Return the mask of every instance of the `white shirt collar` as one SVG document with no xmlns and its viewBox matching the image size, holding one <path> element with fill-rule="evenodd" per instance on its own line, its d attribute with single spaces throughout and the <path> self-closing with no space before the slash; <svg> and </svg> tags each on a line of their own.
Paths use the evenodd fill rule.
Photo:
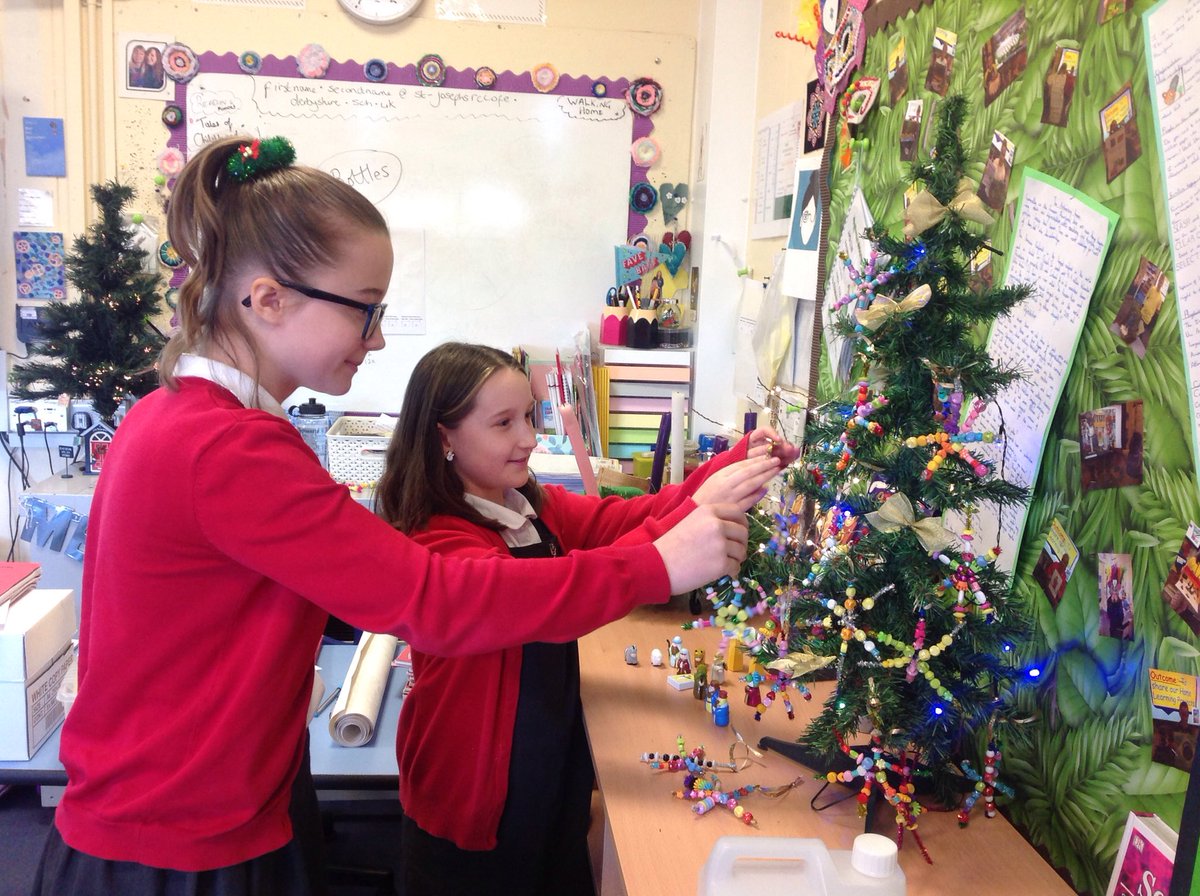
<svg viewBox="0 0 1200 896">
<path fill-rule="evenodd" d="M 256 407 L 281 418 L 288 419 L 287 414 L 277 400 L 241 370 L 219 361 L 194 354 L 184 353 L 177 361 L 174 373 L 176 377 L 196 377 L 210 381 L 228 390 L 246 407 Z"/>
<path fill-rule="evenodd" d="M 464 500 L 486 518 L 500 523 L 508 529 L 519 529 L 527 525 L 529 520 L 537 516 L 532 506 L 524 495 L 513 489 L 505 489 L 505 504 L 501 505 L 468 493 L 464 494 Z"/>
</svg>

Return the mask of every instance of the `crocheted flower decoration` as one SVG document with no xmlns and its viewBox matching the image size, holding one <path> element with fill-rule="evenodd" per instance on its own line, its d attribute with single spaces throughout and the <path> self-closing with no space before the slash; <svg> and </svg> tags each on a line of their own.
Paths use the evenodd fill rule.
<svg viewBox="0 0 1200 896">
<path fill-rule="evenodd" d="M 174 104 L 169 104 L 165 106 L 161 115 L 161 119 L 164 125 L 172 129 L 181 124 L 183 120 L 183 112 L 181 106 Z"/>
<path fill-rule="evenodd" d="M 312 43 L 304 46 L 297 55 L 297 67 L 300 74 L 306 78 L 322 78 L 326 73 L 330 64 L 330 56 L 321 44 Z"/>
<path fill-rule="evenodd" d="M 244 183 L 261 174 L 291 165 L 295 159 L 295 148 L 286 137 L 272 137 L 240 144 L 229 156 L 226 163 L 226 170 L 238 182 Z"/>
<path fill-rule="evenodd" d="M 184 166 L 185 160 L 183 152 L 175 147 L 167 147 L 158 154 L 157 161 L 157 169 L 168 178 L 172 178 L 178 175 Z"/>
<path fill-rule="evenodd" d="M 658 200 L 657 190 L 647 182 L 643 181 L 632 186 L 630 192 L 630 205 L 634 211 L 645 214 L 654 208 Z"/>
<path fill-rule="evenodd" d="M 417 75 L 421 83 L 427 86 L 440 86 L 444 83 L 446 76 L 446 68 L 443 60 L 438 54 L 426 54 L 417 62 Z"/>
<path fill-rule="evenodd" d="M 244 73 L 254 75 L 260 71 L 262 64 L 262 58 L 258 53 L 251 51 L 243 51 L 238 58 L 238 63 L 239 67 Z"/>
<path fill-rule="evenodd" d="M 482 89 L 489 89 L 493 88 L 497 79 L 496 73 L 491 67 L 483 66 L 477 69 L 475 75 L 475 82 L 478 87 Z"/>
<path fill-rule="evenodd" d="M 559 79 L 559 74 L 556 68 L 552 65 L 548 63 L 543 63 L 535 67 L 531 72 L 531 80 L 536 90 L 543 93 L 547 93 L 553 90 L 557 86 Z"/>
<path fill-rule="evenodd" d="M 661 106 L 663 95 L 663 89 L 655 80 L 647 78 L 641 78 L 632 82 L 626 92 L 625 98 L 631 109 L 637 114 L 647 116 L 654 114 Z"/>
<path fill-rule="evenodd" d="M 160 243 L 158 254 L 160 262 L 165 266 L 173 269 L 178 267 L 183 264 L 183 260 L 169 240 Z"/>
<path fill-rule="evenodd" d="M 388 74 L 388 66 L 386 62 L 380 59 L 375 58 L 369 60 L 364 64 L 363 69 L 364 76 L 369 80 L 375 82 L 381 82 L 385 80 Z"/>
<path fill-rule="evenodd" d="M 657 140 L 649 135 L 640 138 L 634 142 L 631 148 L 631 154 L 635 165 L 644 168 L 648 168 L 657 162 L 661 156 L 661 146 Z"/>
<path fill-rule="evenodd" d="M 200 71 L 196 54 L 187 46 L 180 43 L 172 43 L 167 46 L 163 52 L 163 63 L 165 74 L 172 80 L 179 83 L 187 83 Z"/>
</svg>

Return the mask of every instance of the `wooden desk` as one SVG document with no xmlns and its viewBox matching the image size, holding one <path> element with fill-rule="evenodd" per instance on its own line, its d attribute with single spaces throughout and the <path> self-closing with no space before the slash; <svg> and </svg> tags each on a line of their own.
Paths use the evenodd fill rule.
<svg viewBox="0 0 1200 896">
<path fill-rule="evenodd" d="M 732 731 L 717 727 L 690 691 L 676 691 L 666 684 L 666 670 L 649 665 L 650 651 L 678 633 L 689 650 L 701 647 L 710 661 L 719 636 L 711 629 L 682 633 L 678 625 L 688 617 L 681 609 L 641 608 L 625 619 L 598 630 L 581 641 L 582 692 L 588 735 L 605 811 L 602 896 L 690 896 L 697 892 L 699 873 L 716 839 L 724 835 L 754 835 L 821 838 L 830 849 L 847 850 L 864 827 L 853 798 L 818 813 L 809 806 L 821 785 L 812 771 L 772 752 L 765 752 L 760 764 L 738 774 L 721 773 L 722 783 L 730 789 L 749 783 L 777 786 L 803 776 L 805 783 L 777 800 L 754 793 L 742 802 L 758 821 L 757 829 L 744 825 L 720 807 L 701 817 L 671 794 L 681 786 L 682 774 L 654 771 L 638 760 L 643 752 L 676 751 L 676 737 L 682 733 L 688 749 L 703 743 L 711 759 L 727 758 Z M 938 896 L 965 891 L 977 896 L 1016 893 L 1031 896 L 1070 896 L 1073 891 L 1002 816 L 986 819 L 979 804 L 966 830 L 958 828 L 955 812 L 928 812 L 920 817 L 919 831 L 935 864 L 926 864 L 909 834 L 899 854 L 910 896 Z M 763 735 L 795 740 L 819 708 L 820 693 L 811 702 L 795 699 L 796 719 L 790 722 L 779 700 L 756 723 L 744 700 L 744 686 L 729 672 L 725 685 L 730 694 L 731 722 L 753 746 Z M 894 834 L 894 814 L 884 805 L 876 819 L 874 831 L 887 835 Z M 624 649 L 632 644 L 638 648 L 639 666 L 624 663 Z M 833 785 L 822 794 L 822 800 L 849 792 Z"/>
</svg>

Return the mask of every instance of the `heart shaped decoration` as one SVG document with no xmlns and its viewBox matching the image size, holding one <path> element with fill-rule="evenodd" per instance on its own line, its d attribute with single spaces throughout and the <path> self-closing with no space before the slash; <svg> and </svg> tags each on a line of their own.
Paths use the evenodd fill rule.
<svg viewBox="0 0 1200 896">
<path fill-rule="evenodd" d="M 662 208 L 664 223 L 669 223 L 677 219 L 685 207 L 688 201 L 689 189 L 686 183 L 675 184 L 663 183 L 659 191 L 659 198 Z"/>
<path fill-rule="evenodd" d="M 659 256 L 673 277 L 678 271 L 684 260 L 688 249 L 683 243 L 677 242 L 668 243 L 664 241 L 672 234 L 665 234 L 659 249 Z"/>
</svg>

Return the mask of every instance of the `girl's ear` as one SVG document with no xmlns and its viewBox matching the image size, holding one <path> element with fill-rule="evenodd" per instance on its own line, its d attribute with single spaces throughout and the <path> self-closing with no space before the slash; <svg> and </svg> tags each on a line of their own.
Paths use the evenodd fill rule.
<svg viewBox="0 0 1200 896">
<path fill-rule="evenodd" d="M 274 278 L 263 276 L 254 279 L 249 288 L 249 307 L 263 320 L 270 323 L 277 323 L 281 318 L 288 300 L 288 294 Z"/>
<path fill-rule="evenodd" d="M 443 452 L 451 448 L 448 437 L 447 430 L 442 424 L 438 423 L 436 424 Z"/>
</svg>

